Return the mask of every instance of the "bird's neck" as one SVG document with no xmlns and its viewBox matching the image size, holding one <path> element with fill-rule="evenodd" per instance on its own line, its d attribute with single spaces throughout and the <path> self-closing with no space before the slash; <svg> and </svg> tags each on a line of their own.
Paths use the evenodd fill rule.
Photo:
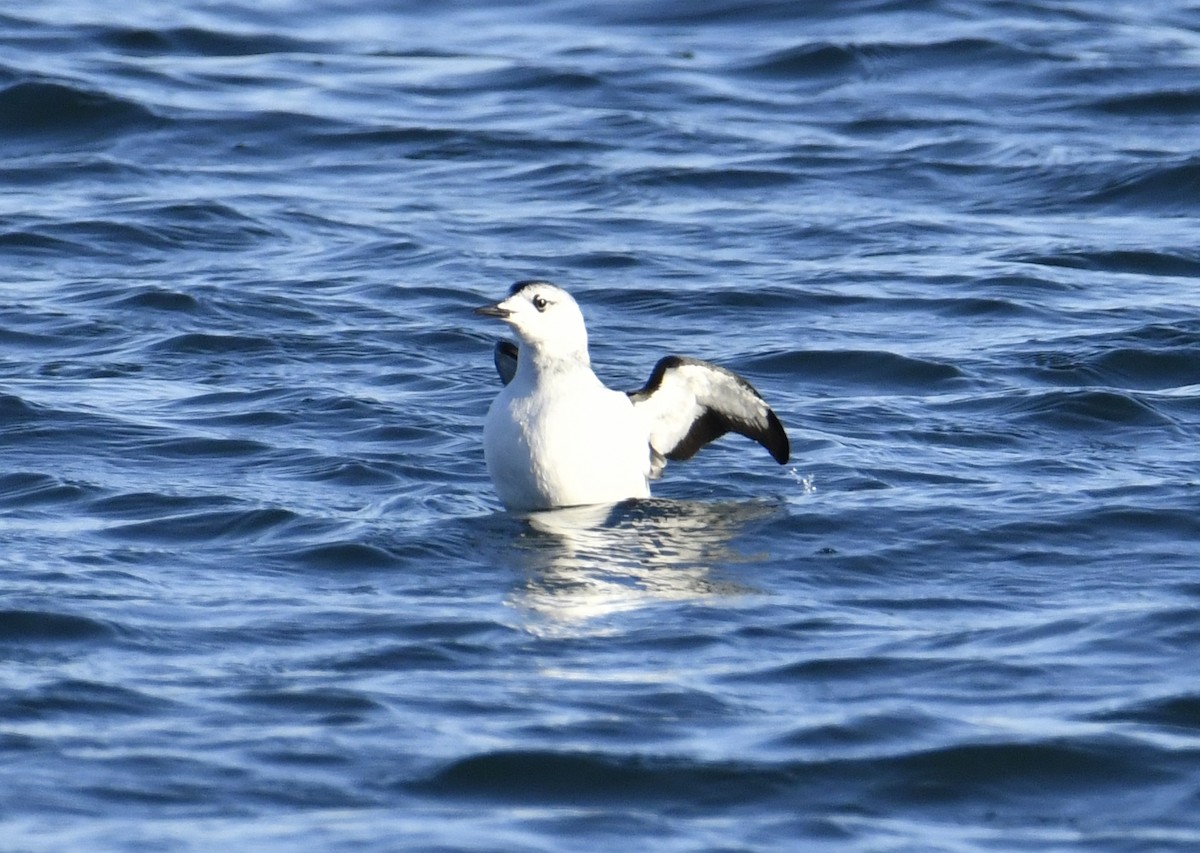
<svg viewBox="0 0 1200 853">
<path fill-rule="evenodd" d="M 542 350 L 530 347 L 521 347 L 515 381 L 522 381 L 533 385 L 546 378 L 583 371 L 591 374 L 590 361 L 586 348 L 567 352 L 557 352 Z"/>
</svg>

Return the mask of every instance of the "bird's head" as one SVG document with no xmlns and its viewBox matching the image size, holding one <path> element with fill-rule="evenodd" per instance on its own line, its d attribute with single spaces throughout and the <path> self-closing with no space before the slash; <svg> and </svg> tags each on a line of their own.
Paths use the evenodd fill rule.
<svg viewBox="0 0 1200 853">
<path fill-rule="evenodd" d="M 499 303 L 475 309 L 476 314 L 500 319 L 509 325 L 535 358 L 556 360 L 561 359 L 580 360 L 587 365 L 587 334 L 582 314 L 578 305 L 569 293 L 553 284 L 540 280 L 517 281 L 511 288 L 508 297 Z"/>
</svg>

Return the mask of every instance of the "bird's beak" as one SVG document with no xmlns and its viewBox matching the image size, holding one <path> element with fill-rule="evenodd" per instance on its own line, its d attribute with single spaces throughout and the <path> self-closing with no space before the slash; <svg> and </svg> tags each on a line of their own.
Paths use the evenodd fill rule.
<svg viewBox="0 0 1200 853">
<path fill-rule="evenodd" d="M 473 313 L 477 315 L 497 318 L 502 319 L 508 318 L 511 314 L 511 310 L 502 307 L 498 304 L 494 305 L 489 305 L 476 308 Z"/>
</svg>

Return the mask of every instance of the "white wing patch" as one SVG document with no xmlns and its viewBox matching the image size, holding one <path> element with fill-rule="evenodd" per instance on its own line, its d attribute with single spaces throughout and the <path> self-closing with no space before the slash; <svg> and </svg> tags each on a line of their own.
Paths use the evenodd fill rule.
<svg viewBox="0 0 1200 853">
<path fill-rule="evenodd" d="M 655 452 L 671 460 L 689 459 L 705 445 L 731 431 L 751 438 L 766 448 L 777 462 L 784 465 L 790 456 L 789 441 L 777 417 L 758 393 L 748 382 L 726 369 L 704 361 L 669 355 L 659 361 L 645 387 L 629 394 L 637 410 L 645 415 L 650 426 L 650 441 Z"/>
</svg>

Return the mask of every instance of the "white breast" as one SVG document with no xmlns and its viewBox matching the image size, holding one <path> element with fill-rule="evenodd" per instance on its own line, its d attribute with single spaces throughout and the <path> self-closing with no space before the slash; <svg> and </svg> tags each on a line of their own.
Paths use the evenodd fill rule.
<svg viewBox="0 0 1200 853">
<path fill-rule="evenodd" d="M 488 469 L 501 500 L 512 510 L 528 510 L 614 502 L 628 498 L 649 497 L 650 454 L 647 425 L 625 394 L 605 388 L 588 369 L 531 387 L 517 380 L 505 387 L 490 407 L 484 426 L 484 448 Z"/>
</svg>

